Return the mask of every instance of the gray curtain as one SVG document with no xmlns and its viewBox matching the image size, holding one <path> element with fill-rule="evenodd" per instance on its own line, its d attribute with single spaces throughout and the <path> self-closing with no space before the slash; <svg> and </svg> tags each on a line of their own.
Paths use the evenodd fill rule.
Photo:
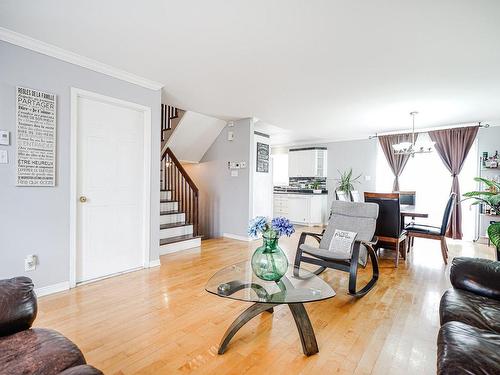
<svg viewBox="0 0 500 375">
<path fill-rule="evenodd" d="M 399 191 L 399 177 L 402 173 L 409 159 L 410 155 L 403 155 L 395 154 L 392 145 L 397 144 L 403 142 L 412 142 L 412 137 L 410 132 L 405 134 L 399 134 L 379 136 L 378 138 L 384 154 L 395 177 L 393 184 L 393 191 Z M 418 134 L 417 132 L 415 135 L 415 141 L 417 140 Z"/>
<path fill-rule="evenodd" d="M 435 148 L 447 169 L 451 172 L 452 182 L 451 192 L 456 193 L 457 199 L 460 200 L 460 190 L 458 176 L 468 153 L 476 137 L 478 130 L 478 125 L 473 127 L 467 127 L 433 131 L 428 132 L 431 140 L 435 142 Z M 454 204 L 448 229 L 446 236 L 455 239 L 462 239 L 462 228 L 461 224 L 462 218 L 460 204 Z"/>
</svg>

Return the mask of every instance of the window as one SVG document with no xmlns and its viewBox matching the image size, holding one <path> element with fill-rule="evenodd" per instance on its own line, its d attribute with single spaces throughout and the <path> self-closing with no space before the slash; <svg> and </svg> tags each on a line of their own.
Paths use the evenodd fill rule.
<svg viewBox="0 0 500 375">
<path fill-rule="evenodd" d="M 399 180 L 400 190 L 416 191 L 416 202 L 419 209 L 430 214 L 428 219 L 418 219 L 430 225 L 440 226 L 445 206 L 451 190 L 452 177 L 436 151 L 425 154 L 418 154 L 410 158 Z M 473 180 L 477 172 L 477 166 L 478 154 L 476 141 L 469 152 L 459 176 L 461 193 L 476 189 L 476 184 Z M 377 161 L 377 174 L 376 183 L 377 191 L 383 192 L 392 191 L 394 177 L 380 146 L 378 144 Z M 464 202 L 462 206 L 462 227 L 464 240 L 472 240 L 475 236 L 475 209 L 470 207 L 470 203 Z M 419 140 L 431 141 L 428 133 L 420 133 Z"/>
<path fill-rule="evenodd" d="M 289 185 L 288 166 L 288 153 L 280 153 L 271 155 L 273 176 L 273 185 L 276 186 L 284 185 L 285 186 Z"/>
</svg>

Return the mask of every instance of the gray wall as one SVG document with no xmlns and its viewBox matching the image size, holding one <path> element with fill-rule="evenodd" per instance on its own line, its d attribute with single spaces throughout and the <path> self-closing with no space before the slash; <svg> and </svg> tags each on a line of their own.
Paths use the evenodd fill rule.
<svg viewBox="0 0 500 375">
<path fill-rule="evenodd" d="M 200 232 L 207 237 L 219 237 L 226 233 L 246 237 L 249 217 L 251 212 L 252 200 L 250 196 L 252 179 L 250 158 L 251 152 L 250 146 L 253 145 L 253 119 L 245 119 L 234 122 L 234 127 L 225 127 L 198 164 L 188 164 L 184 166 L 200 190 Z M 230 161 L 247 162 L 247 168 L 238 170 L 238 176 L 233 178 L 226 164 Z M 234 141 L 227 141 L 227 131 L 234 131 Z"/>
<path fill-rule="evenodd" d="M 69 255 L 70 123 L 70 88 L 75 87 L 151 107 L 153 127 L 152 131 L 151 200 L 151 259 L 157 259 L 159 251 L 159 193 L 160 111 L 161 93 L 141 87 L 25 49 L 0 41 L 0 129 L 11 131 L 11 146 L 0 146 L 9 152 L 9 164 L 0 164 L 0 279 L 20 275 L 27 275 L 33 279 L 37 288 L 69 281 Z M 56 187 L 15 187 L 15 140 L 16 92 L 14 88 L 18 85 L 50 92 L 57 94 L 57 146 Z M 38 254 L 40 263 L 36 270 L 31 272 L 24 272 L 24 259 L 27 254 Z"/>
<path fill-rule="evenodd" d="M 336 180 L 339 176 L 339 171 L 345 171 L 352 167 L 354 176 L 362 174 L 361 178 L 357 181 L 361 182 L 355 185 L 356 190 L 358 190 L 362 196 L 365 191 L 375 191 L 376 185 L 377 144 L 377 139 L 365 140 L 359 140 L 327 143 L 328 154 L 327 177 L 327 185 L 329 192 L 329 204 L 334 198 L 334 191 L 337 184 Z M 368 175 L 371 180 L 366 180 Z"/>
</svg>

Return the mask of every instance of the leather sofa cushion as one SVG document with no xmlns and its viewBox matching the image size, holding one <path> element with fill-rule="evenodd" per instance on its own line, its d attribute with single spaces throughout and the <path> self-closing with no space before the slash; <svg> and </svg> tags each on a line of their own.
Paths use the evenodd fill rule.
<svg viewBox="0 0 500 375">
<path fill-rule="evenodd" d="M 30 328 L 36 317 L 37 311 L 37 303 L 35 294 L 33 290 L 34 286 L 30 278 L 24 277 L 17 277 L 10 279 L 0 280 L 0 336 L 8 335 Z"/>
<path fill-rule="evenodd" d="M 441 325 L 451 321 L 459 321 L 478 328 L 493 331 L 500 334 L 500 302 L 496 300 L 485 297 L 459 289 L 449 289 L 444 294 L 440 303 L 440 317 Z"/>
<path fill-rule="evenodd" d="M 58 375 L 105 375 L 101 371 L 89 365 L 80 365 L 78 366 L 72 367 L 63 371 Z"/>
<path fill-rule="evenodd" d="M 487 259 L 459 257 L 453 259 L 452 266 L 450 270 L 450 281 L 454 288 L 465 290 L 476 294 L 495 299 L 500 301 L 500 262 Z"/>
<path fill-rule="evenodd" d="M 58 374 L 64 370 L 74 366 L 86 364 L 85 358 L 76 345 L 59 333 L 55 331 L 47 329 L 36 328 L 22 331 L 9 336 L 0 337 L 0 374 L 47 375 Z"/>
<path fill-rule="evenodd" d="M 437 370 L 438 375 L 462 374 L 479 375 L 495 375 L 500 374 L 500 361 L 498 360 L 500 351 L 500 335 L 486 330 L 482 330 L 465 324 L 460 322 L 448 322 L 442 326 L 439 332 L 437 343 L 438 347 Z"/>
</svg>

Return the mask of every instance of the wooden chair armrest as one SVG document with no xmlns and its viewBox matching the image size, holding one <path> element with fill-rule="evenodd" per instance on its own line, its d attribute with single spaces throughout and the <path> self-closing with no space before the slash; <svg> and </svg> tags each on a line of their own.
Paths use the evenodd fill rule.
<svg viewBox="0 0 500 375">
<path fill-rule="evenodd" d="M 321 239 L 323 235 L 323 233 L 304 232 L 302 232 L 299 241 L 299 246 L 304 243 L 305 243 L 306 237 L 309 236 L 314 238 L 319 242 L 321 242 Z"/>
<path fill-rule="evenodd" d="M 376 236 L 374 236 L 371 241 L 363 240 L 355 240 L 355 242 L 359 242 L 364 245 L 368 246 L 372 246 L 376 245 L 378 241 L 378 237 Z"/>
</svg>

